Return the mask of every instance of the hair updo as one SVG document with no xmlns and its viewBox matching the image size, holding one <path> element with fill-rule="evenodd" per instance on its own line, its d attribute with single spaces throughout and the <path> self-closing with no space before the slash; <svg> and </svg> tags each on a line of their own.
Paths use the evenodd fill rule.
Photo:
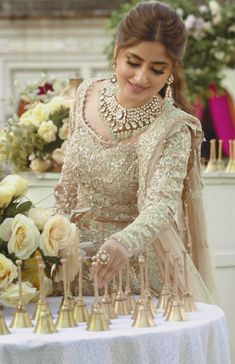
<svg viewBox="0 0 235 364">
<path fill-rule="evenodd" d="M 143 2 L 137 5 L 129 11 L 119 24 L 117 31 L 116 41 L 117 45 L 117 50 L 123 48 L 127 48 L 136 44 L 142 41 L 160 41 L 165 47 L 168 55 L 171 59 L 173 63 L 173 72 L 174 80 L 172 85 L 172 88 L 175 105 L 192 114 L 192 108 L 184 95 L 185 89 L 185 80 L 181 65 L 184 53 L 186 42 L 186 32 L 183 20 L 177 12 L 168 5 L 157 1 L 150 1 L 146 2 Z M 164 97 L 166 88 L 166 84 L 160 92 L 161 96 Z"/>
</svg>

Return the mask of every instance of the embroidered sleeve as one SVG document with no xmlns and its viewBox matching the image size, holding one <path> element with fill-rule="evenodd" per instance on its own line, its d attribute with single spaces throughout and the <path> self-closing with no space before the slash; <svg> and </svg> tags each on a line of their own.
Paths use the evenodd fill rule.
<svg viewBox="0 0 235 364">
<path fill-rule="evenodd" d="M 190 152 L 191 142 L 191 134 L 189 129 L 186 125 L 182 125 L 165 143 L 162 154 L 159 160 L 146 192 L 146 196 L 140 208 L 139 214 L 135 220 L 125 228 L 111 236 L 126 246 L 130 256 L 138 253 L 143 249 L 146 244 L 149 244 L 156 239 L 159 233 L 167 229 L 173 221 L 178 201 L 183 189 L 183 181 L 186 176 L 187 168 L 187 164 Z"/>
<path fill-rule="evenodd" d="M 75 101 L 70 111 L 69 132 L 69 137 L 65 153 L 63 166 L 62 169 L 60 179 L 56 187 L 55 186 L 54 194 L 56 202 L 54 209 L 54 213 L 63 214 L 70 214 L 72 209 L 76 208 L 77 202 L 77 186 L 75 172 L 74 159 L 72 153 L 71 137 L 75 127 Z"/>
</svg>

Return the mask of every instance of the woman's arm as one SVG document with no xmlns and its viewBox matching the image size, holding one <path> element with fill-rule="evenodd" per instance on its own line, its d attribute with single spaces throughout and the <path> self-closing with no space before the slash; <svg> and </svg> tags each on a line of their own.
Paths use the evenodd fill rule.
<svg viewBox="0 0 235 364">
<path fill-rule="evenodd" d="M 187 170 L 187 166 L 191 145 L 191 134 L 189 128 L 183 124 L 175 133 L 166 140 L 162 154 L 155 167 L 155 171 L 148 186 L 145 199 L 140 209 L 140 213 L 135 220 L 122 230 L 112 235 L 100 248 L 109 251 L 111 259 L 108 264 L 99 268 L 98 277 L 99 284 L 101 285 L 110 280 L 125 264 L 128 257 L 138 253 L 145 248 L 146 244 L 153 242 L 161 232 L 167 229 L 173 221 L 179 199 L 183 189 L 183 181 L 186 176 Z"/>
</svg>

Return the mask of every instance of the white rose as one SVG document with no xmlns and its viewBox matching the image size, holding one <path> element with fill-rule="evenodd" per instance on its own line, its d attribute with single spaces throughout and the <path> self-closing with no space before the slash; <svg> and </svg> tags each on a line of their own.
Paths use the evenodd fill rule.
<svg viewBox="0 0 235 364">
<path fill-rule="evenodd" d="M 203 13 L 201 14 L 206 13 L 208 12 L 208 8 L 207 5 L 200 5 L 199 8 L 200 13 Z"/>
<path fill-rule="evenodd" d="M 187 30 L 191 30 L 194 26 L 196 21 L 197 20 L 195 16 L 191 14 L 190 13 L 184 21 L 185 27 Z"/>
<path fill-rule="evenodd" d="M 49 209 L 43 208 L 31 208 L 28 212 L 28 217 L 32 219 L 35 223 L 37 227 L 39 230 L 43 230 L 45 224 L 48 220 L 48 219 L 51 215 L 51 213 Z"/>
<path fill-rule="evenodd" d="M 11 236 L 12 232 L 11 228 L 12 222 L 15 219 L 11 218 L 6 218 L 0 226 L 0 239 L 6 242 L 7 240 L 8 242 Z"/>
<path fill-rule="evenodd" d="M 0 185 L 0 208 L 4 208 L 7 207 L 10 203 L 15 194 L 15 187 L 11 186 Z"/>
<path fill-rule="evenodd" d="M 76 226 L 72 223 L 65 217 L 60 215 L 55 215 L 49 219 L 47 223 L 45 224 L 44 229 L 40 237 L 40 241 L 39 245 L 45 256 L 58 256 L 58 254 L 61 249 L 65 249 L 72 245 L 77 238 L 76 231 Z"/>
<path fill-rule="evenodd" d="M 209 8 L 210 10 L 212 15 L 215 16 L 219 15 L 221 12 L 221 8 L 218 2 L 213 0 L 211 1 L 209 1 Z"/>
<path fill-rule="evenodd" d="M 54 124 L 53 121 L 49 120 L 50 121 L 43 121 L 40 126 L 38 130 L 38 133 L 41 138 L 48 143 L 49 143 L 56 140 L 56 136 L 57 128 Z"/>
<path fill-rule="evenodd" d="M 31 161 L 30 166 L 31 169 L 36 173 L 42 173 L 46 171 L 50 168 L 51 164 L 52 163 L 48 160 L 44 160 L 39 158 L 35 158 L 35 159 Z"/>
<path fill-rule="evenodd" d="M 67 139 L 68 139 L 69 126 L 68 122 L 64 122 L 62 126 L 59 130 L 59 135 L 60 139 L 64 140 Z"/>
<path fill-rule="evenodd" d="M 33 115 L 32 123 L 37 127 L 39 127 L 43 121 L 47 120 L 49 116 L 49 109 L 46 104 L 42 103 L 38 103 L 32 110 L 32 117 Z"/>
<path fill-rule="evenodd" d="M 12 283 L 4 289 L 2 291 L 0 295 L 0 300 L 7 306 L 11 307 L 15 307 L 18 305 L 19 297 L 19 284 L 16 284 Z M 22 295 L 23 305 L 25 305 L 35 298 L 37 295 L 38 297 L 38 292 L 35 287 L 32 286 L 31 283 L 27 282 L 22 282 Z"/>
<path fill-rule="evenodd" d="M 17 277 L 17 268 L 15 264 L 9 259 L 7 258 L 2 254 L 0 254 L 0 289 L 2 289 L 5 287 L 10 283 Z"/>
<path fill-rule="evenodd" d="M 53 160 L 56 160 L 54 161 L 61 165 L 63 164 L 64 156 L 64 150 L 63 152 L 62 148 L 57 148 L 52 152 L 52 156 L 51 154 Z"/>
<path fill-rule="evenodd" d="M 11 237 L 8 243 L 8 250 L 10 254 L 13 253 L 20 259 L 25 259 L 29 258 L 36 249 L 37 249 L 39 240 L 40 234 L 34 222 L 34 221 L 22 214 L 17 214 L 12 222 L 12 227 L 11 225 L 12 233 Z"/>
<path fill-rule="evenodd" d="M 11 186 L 15 187 L 15 192 L 14 197 L 23 196 L 28 189 L 29 184 L 27 180 L 17 175 L 7 175 L 0 183 L 0 185 Z"/>
<path fill-rule="evenodd" d="M 68 103 L 65 99 L 64 97 L 60 96 L 55 96 L 47 105 L 49 109 L 51 115 L 52 114 L 59 110 L 63 107 L 67 108 L 68 107 Z"/>
<path fill-rule="evenodd" d="M 37 126 L 37 121 L 33 115 L 32 113 L 32 109 L 28 109 L 30 110 L 25 111 L 21 116 L 19 120 L 19 124 L 22 125 L 30 126 L 31 125 Z"/>
</svg>

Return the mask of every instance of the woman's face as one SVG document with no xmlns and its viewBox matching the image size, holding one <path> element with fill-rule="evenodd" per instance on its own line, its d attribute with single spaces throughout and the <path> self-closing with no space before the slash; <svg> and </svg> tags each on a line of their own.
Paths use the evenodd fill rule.
<svg viewBox="0 0 235 364">
<path fill-rule="evenodd" d="M 140 106 L 151 100 L 154 95 L 158 94 L 165 84 L 171 73 L 173 64 L 166 51 L 164 45 L 157 41 L 143 41 L 127 48 L 122 48 L 117 52 L 116 61 L 116 75 L 119 88 L 117 94 L 117 100 L 122 106 L 127 108 Z"/>
</svg>

